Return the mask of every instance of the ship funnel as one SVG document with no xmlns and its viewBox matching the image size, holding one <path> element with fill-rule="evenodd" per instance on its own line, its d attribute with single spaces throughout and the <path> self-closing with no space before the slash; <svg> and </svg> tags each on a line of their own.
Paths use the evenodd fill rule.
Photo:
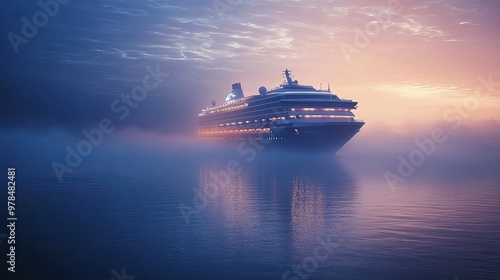
<svg viewBox="0 0 500 280">
<path fill-rule="evenodd" d="M 233 98 L 231 99 L 239 99 L 244 97 L 243 91 L 241 85 L 241 83 L 236 83 L 232 84 L 232 92 Z"/>
</svg>

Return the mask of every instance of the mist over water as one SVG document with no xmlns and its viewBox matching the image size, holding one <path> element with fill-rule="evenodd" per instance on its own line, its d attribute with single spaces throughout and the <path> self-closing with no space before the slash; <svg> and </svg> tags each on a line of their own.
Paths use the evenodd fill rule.
<svg viewBox="0 0 500 280">
<path fill-rule="evenodd" d="M 53 161 L 65 162 L 65 145 L 75 146 L 81 138 L 55 131 L 52 138 L 42 134 L 17 135 L 17 149 L 10 151 L 3 149 L 8 160 L 17 166 L 19 221 L 19 276 L 46 275 L 52 279 L 112 279 L 112 269 L 142 279 L 292 279 L 308 276 L 312 279 L 471 279 L 496 279 L 499 275 L 500 243 L 497 238 L 500 231 L 500 162 L 498 158 L 458 154 L 434 153 L 408 177 L 391 189 L 383 174 L 388 170 L 397 174 L 398 157 L 351 153 L 349 143 L 339 156 L 277 151 L 266 148 L 252 155 L 239 153 L 236 147 L 207 144 L 181 137 L 164 137 L 154 134 L 121 131 L 107 139 L 59 182 L 51 167 Z M 39 144 L 34 148 L 27 139 L 36 139 Z M 399 152 L 406 156 L 410 150 Z"/>
</svg>

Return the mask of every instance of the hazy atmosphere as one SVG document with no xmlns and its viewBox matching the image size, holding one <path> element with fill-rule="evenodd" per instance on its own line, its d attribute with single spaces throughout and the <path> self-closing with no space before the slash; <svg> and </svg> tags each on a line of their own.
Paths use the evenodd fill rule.
<svg viewBox="0 0 500 280">
<path fill-rule="evenodd" d="M 84 236 L 74 263 L 83 263 L 106 248 L 102 261 L 79 276 L 88 279 L 119 278 L 109 270 L 125 267 L 140 279 L 204 279 L 227 277 L 234 279 L 279 279 L 289 266 L 303 259 L 315 245 L 317 234 L 308 228 L 344 237 L 339 254 L 309 279 L 323 279 L 336 275 L 343 279 L 497 279 L 500 250 L 497 225 L 500 220 L 498 187 L 500 164 L 500 0 L 303 0 L 127 1 L 24 0 L 0 2 L 0 94 L 0 168 L 17 167 L 21 208 L 27 222 L 18 235 L 29 259 L 18 259 L 18 269 L 27 271 L 30 264 L 65 263 L 66 248 Z M 260 86 L 270 89 L 282 83 L 284 69 L 291 69 L 298 82 L 324 90 L 328 88 L 339 97 L 359 102 L 353 113 L 367 124 L 334 157 L 317 159 L 260 154 L 255 161 L 236 154 L 237 149 L 207 145 L 197 139 L 197 114 L 214 100 L 221 104 L 234 83 L 241 82 L 245 96 L 257 95 Z M 208 174 L 221 171 L 230 158 L 235 159 L 244 172 L 229 183 L 230 187 L 187 225 L 177 206 L 194 200 L 192 189 L 206 185 Z M 451 238 L 408 245 L 415 258 L 401 261 L 401 255 L 389 253 L 378 259 L 365 260 L 364 242 L 368 252 L 385 252 L 386 244 L 396 251 L 408 249 L 405 236 L 396 247 L 390 240 L 402 227 L 420 236 L 435 236 L 433 202 L 443 206 L 456 207 L 449 220 L 438 219 Z M 87 154 L 71 164 L 68 155 L 86 138 L 93 144 Z M 83 270 L 75 264 L 65 271 L 54 269 L 49 276 L 80 280 L 70 272 Z M 50 238 L 63 232 L 49 231 L 43 223 L 58 226 L 60 221 L 68 224 L 61 241 Z M 460 241 L 467 245 L 457 261 L 449 261 L 447 247 L 461 248 Z M 400 220 L 398 214 L 414 217 L 427 232 L 417 232 L 411 223 Z M 442 263 L 418 255 L 434 248 Z M 478 245 L 467 229 L 473 225 L 485 242 Z M 400 260 L 404 265 L 393 275 L 379 267 L 398 265 Z M 481 277 L 476 277 L 475 258 L 491 260 L 480 264 Z M 213 235 L 213 245 L 204 242 L 202 231 Z M 87 220 L 86 212 L 100 217 L 95 225 Z M 429 270 L 417 270 L 422 259 L 429 261 Z M 100 229 L 108 243 L 86 228 Z M 141 255 L 143 245 L 158 258 Z M 249 268 L 255 263 L 263 271 L 261 275 Z M 0 231 L 1 255 L 7 250 Z M 454 228 L 464 229 L 455 240 Z M 102 205 L 91 201 L 102 195 Z M 155 225 L 140 220 L 149 216 Z M 258 246 L 264 237 L 269 247 Z M 351 274 L 357 265 L 366 269 Z M 116 227 L 131 233 L 115 233 Z M 0 205 L 7 200 L 2 190 Z M 370 278 L 373 271 L 384 277 Z M 164 260 L 169 268 L 161 268 Z"/>
</svg>

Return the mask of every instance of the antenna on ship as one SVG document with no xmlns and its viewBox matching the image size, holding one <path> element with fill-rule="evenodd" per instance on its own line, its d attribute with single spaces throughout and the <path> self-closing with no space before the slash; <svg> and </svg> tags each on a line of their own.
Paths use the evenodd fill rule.
<svg viewBox="0 0 500 280">
<path fill-rule="evenodd" d="M 290 85 L 292 85 L 292 80 L 290 76 L 291 72 L 291 71 L 287 69 L 284 71 L 287 82 Z"/>
<path fill-rule="evenodd" d="M 330 83 L 328 83 L 328 92 L 331 92 L 330 87 Z"/>
</svg>

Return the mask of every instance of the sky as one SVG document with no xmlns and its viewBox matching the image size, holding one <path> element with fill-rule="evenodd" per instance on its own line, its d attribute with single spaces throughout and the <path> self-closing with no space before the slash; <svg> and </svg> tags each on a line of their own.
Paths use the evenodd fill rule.
<svg viewBox="0 0 500 280">
<path fill-rule="evenodd" d="M 0 88 L 3 99 L 0 109 L 0 133 L 6 138 L 31 132 L 50 135 L 62 133 L 79 135 L 82 130 L 98 127 L 103 118 L 110 118 L 118 131 L 131 133 L 115 134 L 149 138 L 177 135 L 194 135 L 196 131 L 196 114 L 213 100 L 221 102 L 233 83 L 241 82 L 245 95 L 257 94 L 259 86 L 276 87 L 282 80 L 282 71 L 287 67 L 301 83 L 324 89 L 329 85 L 340 97 L 360 102 L 355 115 L 367 123 L 355 138 L 354 145 L 391 146 L 389 138 L 413 145 L 413 139 L 429 135 L 435 128 L 443 128 L 453 135 L 457 146 L 482 146 L 500 151 L 500 57 L 499 53 L 500 0 L 425 0 L 375 1 L 320 0 L 260 1 L 246 0 L 186 1 L 139 1 L 107 0 L 95 1 L 55 0 L 23 1 L 4 1 L 0 4 L 1 64 Z M 131 94 L 153 72 L 157 75 L 148 81 L 150 89 L 125 113 L 123 96 Z"/>
</svg>

